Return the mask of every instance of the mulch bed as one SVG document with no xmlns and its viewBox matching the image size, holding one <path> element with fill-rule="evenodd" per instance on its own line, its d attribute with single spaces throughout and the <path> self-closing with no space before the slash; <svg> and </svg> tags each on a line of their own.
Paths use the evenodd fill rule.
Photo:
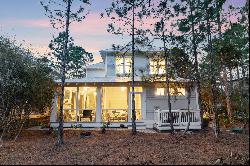
<svg viewBox="0 0 250 166">
<path fill-rule="evenodd" d="M 130 131 L 113 131 L 109 130 L 104 134 L 102 134 L 98 131 L 91 131 L 92 136 L 88 138 L 80 138 L 80 133 L 83 131 L 75 130 L 68 130 L 64 132 L 65 144 L 59 148 L 54 146 L 55 144 L 56 138 L 54 134 L 50 134 L 46 131 L 24 131 L 17 142 L 10 141 L 4 142 L 0 144 L 0 164 L 41 164 L 88 165 L 118 165 L 129 165 L 134 164 L 147 165 L 158 164 L 156 165 L 191 164 L 238 164 L 249 164 L 249 134 L 231 134 L 228 132 L 224 131 L 219 139 L 216 139 L 211 131 L 202 131 L 184 135 L 180 133 L 173 135 L 169 133 L 139 133 L 135 136 L 132 136 Z"/>
</svg>

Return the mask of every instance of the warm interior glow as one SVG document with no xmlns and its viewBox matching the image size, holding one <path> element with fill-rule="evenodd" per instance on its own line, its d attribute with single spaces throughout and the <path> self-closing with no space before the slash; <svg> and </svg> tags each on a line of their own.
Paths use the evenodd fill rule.
<svg viewBox="0 0 250 166">
<path fill-rule="evenodd" d="M 95 121 L 96 107 L 96 92 L 97 88 L 95 87 L 79 87 L 78 105 L 79 109 L 78 114 L 78 121 L 83 122 L 90 122 Z"/>
<path fill-rule="evenodd" d="M 75 122 L 76 120 L 79 122 L 90 122 L 95 121 L 96 105 L 96 87 L 79 87 L 78 97 L 77 94 L 77 87 L 65 87 L 64 98 L 64 122 Z M 58 111 L 59 113 L 60 96 L 58 96 Z M 78 106 L 77 108 L 77 104 L 78 102 Z"/>
<path fill-rule="evenodd" d="M 163 59 L 156 59 L 150 58 L 149 62 L 150 68 L 150 74 L 164 74 L 165 72 L 165 60 Z"/>
<path fill-rule="evenodd" d="M 165 88 L 157 88 L 156 91 L 156 95 L 159 96 L 164 96 L 165 94 Z"/>
<path fill-rule="evenodd" d="M 123 93 L 126 89 L 126 87 L 121 87 L 121 91 L 123 91 Z"/>
<path fill-rule="evenodd" d="M 173 89 L 175 88 L 170 88 L 170 95 L 173 96 L 185 96 L 186 90 L 185 92 L 185 88 L 178 88 L 180 87 L 177 88 Z"/>
<path fill-rule="evenodd" d="M 131 63 L 132 65 L 131 61 L 131 57 L 116 57 L 116 74 L 127 74 L 131 73 Z"/>
<path fill-rule="evenodd" d="M 143 92 L 142 87 L 134 87 L 134 92 L 142 92 L 142 90 Z M 130 92 L 132 92 L 132 87 L 130 87 Z"/>
<path fill-rule="evenodd" d="M 128 114 L 127 115 L 128 103 L 127 88 L 124 89 L 124 91 L 122 91 L 122 87 L 103 87 L 102 90 L 102 120 L 106 122 L 108 121 L 115 122 L 127 122 L 127 118 Z"/>
<path fill-rule="evenodd" d="M 64 100 L 63 105 L 64 113 L 63 118 L 65 122 L 72 122 L 76 120 L 76 101 L 77 97 L 76 99 L 77 93 L 77 87 L 65 87 L 64 92 Z M 59 114 L 60 102 L 60 94 L 58 97 L 58 102 L 57 104 L 58 112 Z"/>
<path fill-rule="evenodd" d="M 179 88 L 175 87 L 177 88 L 170 88 L 170 92 L 169 90 L 171 96 L 185 96 L 185 92 L 186 94 L 185 89 L 186 88 L 182 88 L 178 87 Z M 165 88 L 156 88 L 155 95 L 158 96 L 166 96 L 167 94 Z"/>
</svg>

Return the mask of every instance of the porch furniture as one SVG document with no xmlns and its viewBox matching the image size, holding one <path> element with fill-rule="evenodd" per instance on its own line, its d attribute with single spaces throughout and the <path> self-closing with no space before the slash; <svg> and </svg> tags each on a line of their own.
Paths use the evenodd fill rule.
<svg viewBox="0 0 250 166">
<path fill-rule="evenodd" d="M 125 109 L 103 109 L 102 112 L 103 120 L 105 121 L 110 120 L 112 122 L 126 122 L 127 120 L 127 110 Z"/>
<path fill-rule="evenodd" d="M 90 109 L 84 109 L 82 113 L 82 115 L 80 115 L 80 120 L 81 122 L 83 118 L 89 118 L 91 123 L 92 121 L 92 110 Z"/>
</svg>

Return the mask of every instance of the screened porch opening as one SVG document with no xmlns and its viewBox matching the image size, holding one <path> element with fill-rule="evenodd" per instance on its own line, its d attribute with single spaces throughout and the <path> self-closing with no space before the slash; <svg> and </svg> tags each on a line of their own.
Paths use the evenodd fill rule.
<svg viewBox="0 0 250 166">
<path fill-rule="evenodd" d="M 64 122 L 95 122 L 96 118 L 96 100 L 97 88 L 95 87 L 65 87 L 64 92 L 63 114 L 63 118 Z M 57 116 L 57 120 L 58 120 L 60 108 L 60 95 L 58 95 L 57 106 L 57 111 L 58 109 Z"/>
<path fill-rule="evenodd" d="M 77 91 L 77 87 L 65 87 L 64 91 L 64 95 L 63 110 L 63 118 L 64 122 L 75 122 L 76 120 L 76 107 Z M 60 105 L 60 95 L 58 95 L 57 106 L 58 110 L 57 119 L 59 119 Z"/>
<path fill-rule="evenodd" d="M 96 117 L 96 102 L 97 88 L 95 87 L 79 87 L 78 105 L 78 122 L 91 122 L 95 121 Z"/>
<path fill-rule="evenodd" d="M 102 90 L 102 100 L 101 98 L 102 104 L 102 121 L 105 122 L 109 121 L 112 122 L 127 122 L 128 120 L 128 91 L 127 87 L 103 87 Z"/>
</svg>

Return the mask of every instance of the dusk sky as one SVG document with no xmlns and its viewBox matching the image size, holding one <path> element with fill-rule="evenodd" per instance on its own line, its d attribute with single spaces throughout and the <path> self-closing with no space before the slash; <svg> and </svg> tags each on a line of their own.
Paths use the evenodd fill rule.
<svg viewBox="0 0 250 166">
<path fill-rule="evenodd" d="M 35 50 L 43 53 L 48 51 L 48 45 L 53 35 L 53 31 L 49 23 L 49 19 L 44 14 L 44 10 L 40 4 L 40 0 L 1 0 L 0 11 L 0 35 L 3 35 L 11 37 L 15 37 L 16 40 L 21 42 L 21 41 L 25 40 L 25 43 Z M 109 19 L 100 19 L 100 13 L 105 11 L 105 8 L 109 7 L 112 0 L 91 0 L 92 4 L 88 9 L 90 10 L 90 13 L 87 17 L 83 22 L 78 24 L 71 27 L 71 34 L 75 40 L 76 43 L 95 55 L 96 62 L 100 61 L 99 55 L 99 51 L 105 49 L 111 48 L 112 44 L 120 44 L 124 42 L 121 37 L 113 35 L 108 33 L 106 29 L 109 22 Z M 239 6 L 245 5 L 245 0 L 228 0 L 227 4 L 233 4 Z"/>
</svg>

